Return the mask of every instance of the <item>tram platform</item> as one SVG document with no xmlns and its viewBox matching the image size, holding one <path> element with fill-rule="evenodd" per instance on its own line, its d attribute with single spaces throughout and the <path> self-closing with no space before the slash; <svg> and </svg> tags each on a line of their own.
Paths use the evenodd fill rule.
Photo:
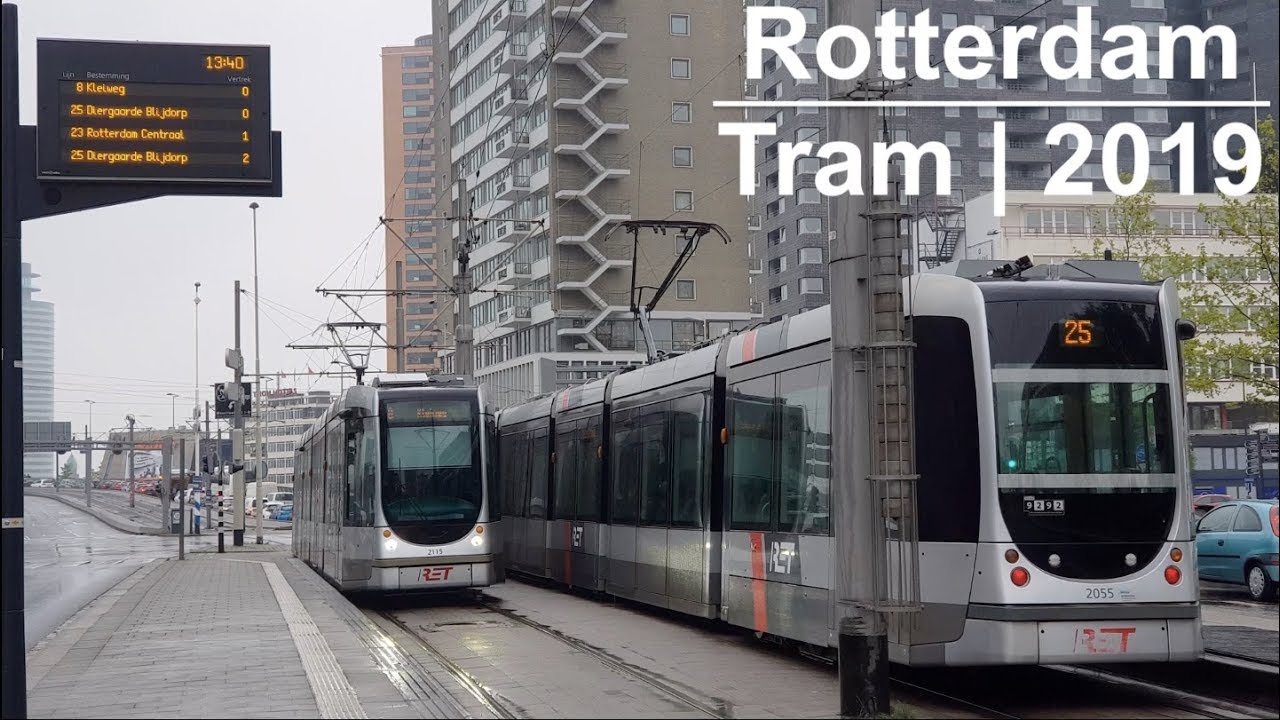
<svg viewBox="0 0 1280 720">
<path fill-rule="evenodd" d="M 416 703 L 406 700 L 335 610 L 347 601 L 275 545 L 232 547 L 224 554 L 200 550 L 184 559 L 150 562 L 76 614 L 27 654 L 28 715 L 33 718 L 281 717 L 408 718 L 441 716 L 427 698 Z"/>
</svg>

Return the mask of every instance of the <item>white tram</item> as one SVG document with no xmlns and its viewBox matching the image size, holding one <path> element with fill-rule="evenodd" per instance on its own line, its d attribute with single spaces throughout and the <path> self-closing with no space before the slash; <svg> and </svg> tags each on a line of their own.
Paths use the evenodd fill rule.
<svg viewBox="0 0 1280 720">
<path fill-rule="evenodd" d="M 398 592 L 482 587 L 503 581 L 501 523 L 492 490 L 495 484 L 495 417 L 482 392 L 458 379 L 409 375 L 398 378 L 379 378 L 347 389 L 303 436 L 296 451 L 294 481 L 293 553 L 342 591 Z"/>
<path fill-rule="evenodd" d="M 983 277 L 967 262 L 909 278 L 914 341 L 920 581 L 923 606 L 908 631 L 890 636 L 892 661 L 919 666 L 1194 660 L 1202 655 L 1179 342 L 1195 332 L 1181 317 L 1175 285 L 1140 283 L 1130 264 L 1106 263 L 1113 273 L 1122 265 L 1132 280 L 1032 278 L 1042 267 L 1011 280 Z M 499 415 L 506 559 L 511 569 L 740 626 L 780 639 L 828 649 L 838 643 L 831 589 L 836 548 L 831 526 L 830 308 L 824 307 L 722 339 L 683 355 L 506 409 Z"/>
</svg>

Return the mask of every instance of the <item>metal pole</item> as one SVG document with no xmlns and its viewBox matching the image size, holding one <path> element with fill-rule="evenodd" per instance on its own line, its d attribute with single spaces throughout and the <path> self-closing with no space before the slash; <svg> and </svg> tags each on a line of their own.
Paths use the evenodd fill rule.
<svg viewBox="0 0 1280 720">
<path fill-rule="evenodd" d="M 24 497 L 20 480 L 23 470 L 22 447 L 22 335 L 21 220 L 18 213 L 17 165 L 19 116 L 18 17 L 16 4 L 5 3 L 0 9 L 0 129 L 0 479 L 0 517 L 0 566 L 4 580 L 0 585 L 0 644 L 0 689 L 0 716 L 7 718 L 25 718 L 27 714 L 26 687 L 24 595 Z"/>
<path fill-rule="evenodd" d="M 170 523 L 171 499 L 173 491 L 172 463 L 172 436 L 163 438 L 162 445 L 162 469 L 163 473 L 162 484 L 164 489 L 161 495 L 161 515 L 160 522 L 162 528 L 168 528 Z M 166 533 L 171 531 L 166 529 Z"/>
<path fill-rule="evenodd" d="M 218 525 L 218 553 L 225 553 L 224 534 L 224 484 L 225 480 L 221 452 L 221 446 L 222 432 L 220 426 L 217 435 L 218 469 L 218 484 L 217 503 Z"/>
<path fill-rule="evenodd" d="M 404 295 L 398 292 L 395 298 L 395 311 L 396 315 L 395 326 L 394 371 L 399 372 L 406 372 L 405 363 L 405 345 L 406 341 Z M 403 269 L 404 263 L 400 261 L 395 261 L 395 287 L 397 291 L 403 290 Z"/>
<path fill-rule="evenodd" d="M 466 219 L 462 224 L 462 231 L 457 253 L 458 271 L 453 282 L 456 288 L 455 345 L 455 371 L 469 382 L 473 381 L 474 367 L 473 328 L 469 306 L 469 299 L 471 280 L 469 265 L 469 250 L 472 228 L 471 218 L 473 215 L 465 177 L 459 180 L 460 204 L 465 211 Z"/>
<path fill-rule="evenodd" d="M 128 425 L 128 435 L 130 447 L 129 452 L 129 464 L 128 471 L 130 508 L 135 507 L 135 465 L 134 432 L 135 418 L 131 415 L 126 417 Z"/>
<path fill-rule="evenodd" d="M 179 442 L 180 453 L 179 475 L 177 496 L 179 537 L 178 550 L 178 560 L 185 560 L 185 520 L 184 515 L 186 488 L 187 483 L 183 482 L 186 476 L 185 457 L 186 440 L 183 436 Z"/>
<path fill-rule="evenodd" d="M 255 412 L 255 451 L 254 455 L 256 544 L 264 544 L 262 509 L 263 497 L 262 457 L 263 453 L 263 399 L 261 389 L 261 363 L 259 323 L 260 318 L 259 305 L 258 255 L 256 212 L 259 205 L 254 201 L 250 206 L 253 219 L 254 277 L 255 345 L 255 395 L 257 399 L 254 404 Z"/>
<path fill-rule="evenodd" d="M 210 430 L 210 401 L 205 401 L 204 415 L 205 429 L 202 444 L 204 448 L 203 457 L 209 460 L 210 471 L 204 479 L 204 501 L 206 512 L 206 525 L 212 528 L 212 508 L 210 504 L 212 497 L 211 492 L 213 460 L 210 454 L 211 435 Z"/>
<path fill-rule="evenodd" d="M 244 418 L 242 407 L 244 400 L 242 392 L 243 364 L 242 358 L 234 371 L 233 393 L 238 399 L 232 418 L 233 465 L 240 465 L 241 469 L 232 476 L 233 492 L 233 545 L 242 546 L 244 542 L 244 508 L 245 492 L 243 467 L 244 463 Z M 236 355 L 240 358 L 241 342 L 241 319 L 240 304 L 241 292 L 240 283 L 237 279 L 235 283 L 235 300 L 234 323 L 235 349 Z"/>
<path fill-rule="evenodd" d="M 86 430 L 86 439 L 87 443 L 85 451 L 86 455 L 85 481 L 86 501 L 86 506 L 91 506 L 91 495 L 90 490 L 91 486 L 92 466 L 92 408 L 96 401 L 84 400 L 89 406 L 89 420 Z"/>
<path fill-rule="evenodd" d="M 90 426 L 86 425 L 85 435 L 86 437 L 86 443 L 84 449 L 86 467 L 85 470 L 85 492 L 86 508 L 91 506 L 91 451 L 92 441 L 90 431 Z"/>
<path fill-rule="evenodd" d="M 885 288 L 871 286 L 878 261 L 869 242 L 871 205 L 866 195 L 833 196 L 830 270 L 832 330 L 832 465 L 833 525 L 836 529 L 836 592 L 834 596 L 838 636 L 840 712 L 842 717 L 878 717 L 890 711 L 886 622 L 877 609 L 879 598 L 876 556 L 884 554 L 885 548 L 877 544 L 877 522 L 882 522 L 873 491 L 868 409 L 874 404 L 867 352 L 873 329 L 869 327 L 873 294 Z M 829 124 L 833 135 L 858 145 L 866 154 L 871 152 L 876 113 L 871 109 L 831 108 Z M 831 24 L 847 24 L 869 31 L 876 25 L 876 4 L 863 2 L 830 2 Z M 831 97 L 868 97 L 866 79 L 829 82 Z M 839 43 L 833 49 L 836 63 L 852 64 L 852 47 Z M 862 188 L 868 193 L 873 187 L 869 164 L 865 164 Z M 878 57 L 871 57 L 868 67 L 879 68 Z"/>
</svg>

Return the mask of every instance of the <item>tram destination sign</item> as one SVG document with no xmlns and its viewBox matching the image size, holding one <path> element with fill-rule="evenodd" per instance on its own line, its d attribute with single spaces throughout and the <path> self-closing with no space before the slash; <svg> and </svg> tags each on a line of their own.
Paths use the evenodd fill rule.
<svg viewBox="0 0 1280 720">
<path fill-rule="evenodd" d="M 270 47 L 264 46 L 169 44 L 39 39 L 37 45 L 37 178 L 45 180 L 233 183 L 259 184 L 272 182 L 272 147 L 270 105 Z"/>
</svg>

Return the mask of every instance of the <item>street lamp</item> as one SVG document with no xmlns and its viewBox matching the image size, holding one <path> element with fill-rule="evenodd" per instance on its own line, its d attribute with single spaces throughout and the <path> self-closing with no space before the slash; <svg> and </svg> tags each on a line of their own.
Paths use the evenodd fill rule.
<svg viewBox="0 0 1280 720">
<path fill-rule="evenodd" d="M 255 394 L 258 398 L 262 397 L 261 365 L 259 292 L 257 225 L 256 217 L 259 206 L 258 202 L 251 202 L 249 206 L 251 210 L 253 223 L 254 286 L 255 336 Z M 256 431 L 256 442 L 260 454 L 263 442 L 262 401 L 255 402 L 255 412 L 257 416 Z M 256 544 L 264 544 L 264 539 L 262 517 L 262 513 L 258 511 L 256 519 Z M 262 483 L 260 481 L 255 484 L 256 507 L 261 508 L 263 497 Z"/>
<path fill-rule="evenodd" d="M 91 480 L 92 464 L 93 459 L 92 438 L 92 408 L 96 401 L 86 399 L 82 401 L 89 405 L 89 413 L 88 424 L 86 432 L 87 449 L 87 453 L 85 473 L 85 484 L 87 493 Z"/>
<path fill-rule="evenodd" d="M 178 394 L 171 392 L 166 393 L 166 395 L 171 397 L 171 429 L 176 429 L 176 399 Z"/>
</svg>

